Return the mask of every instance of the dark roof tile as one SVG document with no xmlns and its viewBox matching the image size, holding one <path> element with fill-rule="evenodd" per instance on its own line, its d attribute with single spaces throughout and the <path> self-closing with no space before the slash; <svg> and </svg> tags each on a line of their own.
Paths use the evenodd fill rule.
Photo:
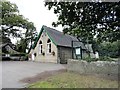
<svg viewBox="0 0 120 90">
<path fill-rule="evenodd" d="M 80 41 L 75 37 L 70 35 L 64 34 L 61 32 L 46 26 L 43 26 L 43 29 L 48 33 L 51 38 L 55 43 L 56 45 L 61 46 L 71 47 L 71 42 L 74 41 Z M 80 45 L 84 50 L 85 48 L 85 47 L 83 43 L 81 42 L 74 42 L 73 46 L 75 47 L 79 47 Z"/>
</svg>

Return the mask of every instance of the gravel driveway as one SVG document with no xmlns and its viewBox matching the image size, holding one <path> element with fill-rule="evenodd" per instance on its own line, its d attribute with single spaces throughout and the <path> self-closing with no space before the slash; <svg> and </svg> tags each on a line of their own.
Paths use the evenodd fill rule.
<svg viewBox="0 0 120 90">
<path fill-rule="evenodd" d="M 0 62 L 1 63 L 2 63 L 2 88 L 22 88 L 26 86 L 28 84 L 26 83 L 21 82 L 19 81 L 25 78 L 30 77 L 31 77 L 46 71 L 56 70 L 65 69 L 65 68 L 62 64 L 46 63 L 35 62 L 27 61 L 4 61 L 6 62 Z"/>
</svg>

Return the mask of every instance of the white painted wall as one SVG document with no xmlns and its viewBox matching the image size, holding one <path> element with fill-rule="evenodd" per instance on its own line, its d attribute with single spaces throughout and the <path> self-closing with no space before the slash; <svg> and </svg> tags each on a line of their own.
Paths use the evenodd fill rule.
<svg viewBox="0 0 120 90">
<path fill-rule="evenodd" d="M 53 53 L 49 53 L 48 55 L 47 50 L 47 40 L 50 39 L 46 32 L 45 32 L 43 33 L 42 33 L 40 38 L 37 43 L 36 47 L 32 50 L 31 49 L 30 54 L 32 54 L 36 53 L 35 61 L 44 62 L 52 62 L 57 63 L 57 48 L 56 46 L 52 41 L 51 39 L 51 52 L 54 51 L 55 53 L 54 57 L 52 54 Z M 44 57 L 43 55 L 39 53 L 39 43 L 41 39 L 43 46 L 43 50 L 42 48 L 43 52 L 45 52 L 45 53 Z M 31 58 L 28 60 L 33 60 Z"/>
</svg>

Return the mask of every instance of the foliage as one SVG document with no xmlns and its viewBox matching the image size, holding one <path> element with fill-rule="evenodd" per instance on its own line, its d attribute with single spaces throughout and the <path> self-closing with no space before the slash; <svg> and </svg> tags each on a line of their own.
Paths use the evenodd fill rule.
<svg viewBox="0 0 120 90">
<path fill-rule="evenodd" d="M 17 45 L 16 49 L 20 52 L 26 52 L 27 44 L 26 39 L 21 38 L 21 39 L 17 44 Z"/>
<path fill-rule="evenodd" d="M 31 45 L 34 41 L 34 37 L 37 35 L 36 28 L 35 28 L 33 23 L 32 22 L 28 22 L 30 21 L 22 15 L 20 15 L 17 5 L 9 2 L 10 1 L 3 0 L 1 1 L 0 2 L 2 5 L 0 5 L 0 8 L 2 8 L 2 13 L 0 13 L 0 16 L 1 14 L 2 18 L 0 18 L 0 20 L 2 20 L 1 28 L 2 28 L 1 34 L 0 36 L 3 37 L 3 41 L 5 36 L 5 40 L 7 36 L 8 39 L 10 35 L 11 36 L 15 38 L 21 38 L 21 42 L 20 40 L 21 43 L 23 39 L 27 42 L 22 42 L 26 44 L 24 45 L 25 44 L 21 44 L 22 47 L 26 47 L 24 49 L 27 49 L 28 48 L 28 44 L 31 43 Z M 26 50 L 22 50 L 24 51 Z M 23 32 L 25 33 L 22 33 Z"/>
<path fill-rule="evenodd" d="M 99 61 L 116 61 L 111 58 L 107 56 L 103 56 L 99 58 L 89 58 L 91 57 L 84 58 L 82 59 L 88 62 Z"/>
<path fill-rule="evenodd" d="M 2 48 L 2 52 L 7 53 L 9 53 L 6 48 Z"/>
<path fill-rule="evenodd" d="M 88 62 L 97 61 L 100 59 L 94 58 L 86 57 L 82 59 L 86 61 Z"/>
<path fill-rule="evenodd" d="M 120 31 L 119 33 L 120 26 L 119 22 L 120 16 L 120 7 L 119 2 L 45 2 L 45 6 L 50 10 L 53 9 L 55 14 L 58 16 L 58 21 L 53 23 L 52 25 L 56 27 L 56 26 L 61 25 L 65 28 L 64 29 L 63 32 L 66 33 L 71 34 L 81 39 L 79 40 L 86 41 L 92 41 L 95 35 L 97 37 L 97 41 L 101 42 L 104 41 L 116 41 L 120 39 Z"/>
<path fill-rule="evenodd" d="M 110 57 L 115 58 L 119 57 L 120 53 L 119 55 L 120 43 L 120 41 L 118 41 L 114 42 L 110 43 L 112 42 L 105 42 L 100 44 L 99 47 L 98 51 L 101 57 L 102 56 L 106 56 Z"/>
<path fill-rule="evenodd" d="M 8 43 L 12 43 L 10 38 L 2 35 L 2 39 L 0 39 L 1 40 L 0 43 L 1 41 L 3 45 L 4 44 L 7 42 Z"/>
<path fill-rule="evenodd" d="M 96 50 L 98 52 L 99 45 L 100 43 L 95 39 L 94 38 L 91 42 L 92 44 L 91 48 L 93 49 L 93 53 L 95 54 Z"/>
<path fill-rule="evenodd" d="M 33 85 L 30 85 L 29 88 L 55 88 L 56 86 L 48 82 L 42 81 L 41 83 L 37 83 Z"/>
<path fill-rule="evenodd" d="M 100 61 L 116 61 L 111 58 L 107 56 L 102 56 L 104 57 L 100 57 Z"/>
</svg>

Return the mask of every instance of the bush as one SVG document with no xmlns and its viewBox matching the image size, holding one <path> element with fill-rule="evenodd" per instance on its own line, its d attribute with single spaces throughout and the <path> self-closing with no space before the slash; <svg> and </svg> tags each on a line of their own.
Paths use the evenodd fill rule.
<svg viewBox="0 0 120 90">
<path fill-rule="evenodd" d="M 98 61 L 100 59 L 94 58 L 87 57 L 82 59 L 88 62 L 94 61 Z"/>
<path fill-rule="evenodd" d="M 91 58 L 89 57 L 82 59 L 88 62 L 97 61 L 115 61 L 109 57 L 105 56 L 104 57 L 96 58 Z"/>
<path fill-rule="evenodd" d="M 99 60 L 102 61 L 115 61 L 109 57 L 105 56 L 104 57 L 100 57 Z"/>
<path fill-rule="evenodd" d="M 114 42 L 110 43 L 112 42 L 105 42 L 100 44 L 99 47 L 98 51 L 100 56 L 101 56 L 105 58 L 107 57 L 104 57 L 105 56 L 113 58 L 118 58 L 119 56 L 119 50 L 120 44 L 119 46 L 120 41 L 118 41 Z"/>
</svg>

